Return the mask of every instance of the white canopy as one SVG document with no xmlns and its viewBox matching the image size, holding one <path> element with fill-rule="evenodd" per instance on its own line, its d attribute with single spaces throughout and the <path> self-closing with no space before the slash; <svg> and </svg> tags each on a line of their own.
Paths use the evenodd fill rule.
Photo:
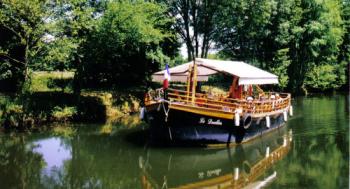
<svg viewBox="0 0 350 189">
<path fill-rule="evenodd" d="M 225 73 L 239 78 L 239 85 L 254 84 L 278 84 L 278 76 L 275 75 L 243 62 L 239 61 L 227 61 L 215 60 L 196 58 L 195 61 L 197 65 L 197 81 L 207 81 L 209 76 L 218 73 Z M 180 65 L 169 69 L 171 77 L 171 81 L 186 82 L 189 72 L 189 68 L 190 64 L 194 65 L 192 60 L 191 62 Z M 164 78 L 164 70 L 154 73 L 152 76 L 152 80 L 156 82 L 162 82 Z"/>
</svg>

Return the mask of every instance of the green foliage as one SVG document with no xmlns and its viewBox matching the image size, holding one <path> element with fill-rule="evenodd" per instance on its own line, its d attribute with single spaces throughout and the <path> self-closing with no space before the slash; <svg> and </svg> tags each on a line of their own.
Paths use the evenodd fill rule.
<svg viewBox="0 0 350 189">
<path fill-rule="evenodd" d="M 9 60 L 1 59 L 0 57 L 0 87 L 1 85 L 0 91 L 11 91 L 13 92 L 19 90 L 24 81 L 23 68 L 21 65 L 14 66 Z"/>
<path fill-rule="evenodd" d="M 179 55 L 180 56 L 176 56 L 176 57 L 172 59 L 173 60 L 169 62 L 169 66 L 170 68 L 175 66 L 180 65 L 186 62 L 186 61 L 183 57 Z M 164 67 L 161 68 L 164 69 L 165 69 L 165 65 Z"/>
<path fill-rule="evenodd" d="M 81 97 L 79 101 L 77 106 L 79 115 L 78 114 L 79 118 L 78 119 L 90 121 L 99 121 L 104 122 L 107 118 L 107 106 L 110 106 L 112 102 L 111 101 L 111 97 L 112 97 L 109 93 L 99 92 L 81 92 Z"/>
<path fill-rule="evenodd" d="M 343 21 L 344 35 L 342 44 L 340 45 L 339 52 L 338 61 L 341 62 L 339 68 L 343 68 L 343 70 L 337 70 L 341 71 L 340 76 L 341 74 L 340 78 L 345 78 L 345 85 L 347 89 L 346 91 L 349 91 L 349 82 L 350 54 L 350 1 L 346 0 L 342 1 L 342 9 L 341 16 Z"/>
<path fill-rule="evenodd" d="M 292 39 L 290 49 L 291 54 L 290 54 L 292 62 L 288 72 L 291 77 L 289 85 L 295 92 L 300 91 L 306 76 L 310 70 L 312 72 L 308 75 L 314 75 L 315 71 L 313 66 L 322 66 L 326 64 L 331 66 L 326 66 L 319 69 L 325 71 L 322 73 L 332 73 L 330 67 L 332 67 L 336 61 L 339 51 L 339 45 L 342 43 L 343 31 L 341 26 L 342 22 L 340 15 L 340 1 L 326 1 L 322 2 L 316 1 L 308 1 L 306 2 L 302 1 L 300 5 L 303 11 L 297 27 L 295 27 L 294 39 Z M 334 76 L 326 76 L 332 81 Z M 318 85 L 324 87 L 325 87 L 325 83 Z"/>
<path fill-rule="evenodd" d="M 118 2 L 109 2 L 106 10 L 97 24 L 96 29 L 89 36 L 84 47 L 83 65 L 78 71 L 81 77 L 84 87 L 109 87 L 113 86 L 117 87 L 136 85 L 145 82 L 149 75 L 158 68 L 158 63 L 167 59 L 161 49 L 162 42 L 167 38 L 172 38 L 171 34 L 166 29 L 171 22 L 164 12 L 165 8 L 155 3 L 140 1 L 128 2 L 130 1 L 122 1 Z"/>
<path fill-rule="evenodd" d="M 1 121 L 3 126 L 8 129 L 9 128 L 22 128 L 23 124 L 23 106 L 15 103 L 7 103 L 6 106 L 2 107 L 5 108 L 2 110 Z"/>
<path fill-rule="evenodd" d="M 267 27 L 272 15 L 273 1 L 266 0 L 260 1 L 250 1 L 240 0 L 238 1 L 225 1 L 221 2 L 220 11 L 215 21 L 217 30 L 216 29 L 215 37 L 218 44 L 225 52 L 235 59 L 253 61 L 262 49 L 263 40 L 270 32 Z"/>
<path fill-rule="evenodd" d="M 60 71 L 71 70 L 77 66 L 75 62 L 79 62 L 81 54 L 80 48 L 82 43 L 86 41 L 87 34 L 93 29 L 97 16 L 103 9 L 104 1 L 99 1 L 97 2 L 89 0 L 74 0 L 70 1 L 63 0 L 54 3 L 52 8 L 53 12 L 47 25 L 49 29 L 46 38 L 46 44 L 40 54 L 36 57 L 36 61 L 32 66 L 33 69 L 38 70 L 54 71 L 58 70 Z"/>
<path fill-rule="evenodd" d="M 6 90 L 18 90 L 23 83 L 28 74 L 28 65 L 31 64 L 34 58 L 45 44 L 42 38 L 47 30 L 46 19 L 48 20 L 51 9 L 49 9 L 50 3 L 49 1 L 35 0 L 31 1 L 11 0 L 4 0 L 0 2 L 0 34 L 6 36 L 6 38 L 2 39 L 0 43 L 0 61 L 2 65 L 5 62 L 5 66 L 0 66 L 1 71 L 0 74 L 4 80 L 1 80 L 6 87 Z"/>
<path fill-rule="evenodd" d="M 169 0 L 157 0 L 160 2 L 165 3 L 168 7 L 168 14 L 175 18 L 175 22 L 173 26 L 186 45 L 187 49 L 187 60 L 189 61 L 196 57 L 207 58 L 209 50 L 212 46 L 213 39 L 215 31 L 214 18 L 218 16 L 220 1 L 216 0 L 183 0 L 179 1 Z"/>
<path fill-rule="evenodd" d="M 75 115 L 77 114 L 77 110 L 76 107 L 63 107 L 63 108 L 59 106 L 55 106 L 52 111 L 51 113 L 53 120 L 64 121 L 72 120 Z"/>
<path fill-rule="evenodd" d="M 342 77 L 343 81 L 337 82 L 337 78 L 338 78 L 336 71 L 337 71 L 337 67 L 332 65 L 326 64 L 327 65 L 315 66 L 307 73 L 305 80 L 305 85 L 309 88 L 313 89 L 326 90 L 337 88 L 342 84 L 344 83 L 345 79 L 343 78 Z"/>
<path fill-rule="evenodd" d="M 284 0 L 270 1 L 272 0 L 257 1 L 259 2 L 240 0 L 242 1 L 222 2 L 220 9 L 220 15 L 216 19 L 216 27 L 220 32 L 215 33 L 215 38 L 218 46 L 222 48 L 222 54 L 233 59 L 245 60 L 254 64 L 258 63 L 261 68 L 270 70 L 278 75 L 280 80 L 280 88 L 284 88 L 288 87 L 292 92 L 300 92 L 307 74 L 309 82 L 311 76 L 314 75 L 316 67 L 320 66 L 319 70 L 323 70 L 322 73 L 327 73 L 331 74 L 338 70 L 341 75 L 338 79 L 332 79 L 338 76 L 327 76 L 333 88 L 339 87 L 345 76 L 345 72 L 339 71 L 345 66 L 338 59 L 341 54 L 339 47 L 343 43 L 344 33 L 343 22 L 348 19 L 344 13 L 342 19 L 342 2 L 331 0 L 320 1 L 314 0 L 310 1 L 300 0 L 296 1 Z M 320 84 L 319 90 L 325 89 L 324 84 Z M 334 67 L 332 71 L 328 69 Z"/>
<path fill-rule="evenodd" d="M 188 59 L 201 56 L 210 58 L 243 60 L 279 75 L 281 88 L 300 93 L 302 86 L 311 87 L 310 83 L 304 86 L 304 82 L 317 81 L 311 78 L 315 73 L 336 74 L 336 79 L 332 76 L 326 76 L 333 88 L 339 88 L 348 81 L 349 70 L 345 67 L 350 63 L 350 6 L 348 0 L 269 0 L 251 1 L 243 0 L 229 1 L 187 0 L 177 1 L 169 0 L 147 1 L 135 0 L 112 1 L 78 0 L 63 0 L 59 1 L 39 0 L 24 1 L 20 0 L 1 0 L 0 5 L 0 91 L 20 91 L 21 88 L 35 85 L 47 87 L 46 80 L 38 81 L 29 77 L 30 69 L 52 71 L 76 71 L 73 86 L 76 92 L 83 88 L 103 88 L 147 85 L 151 74 L 168 63 L 171 67 L 185 62 L 178 54 L 179 43 L 178 38 L 182 38 L 181 42 L 186 44 L 188 52 Z M 69 81 L 52 79 L 51 83 L 54 88 L 60 87 L 62 92 Z M 221 50 L 214 56 L 207 53 L 214 46 Z M 321 86 L 320 90 L 325 89 L 324 80 L 315 86 Z"/>
<path fill-rule="evenodd" d="M 49 1 L 35 0 L 31 1 L 11 0 L 4 0 L 0 2 L 0 32 L 1 36 L 0 45 L 0 84 L 5 87 L 1 89 L 14 91 L 19 89 L 28 73 L 28 66 L 44 44 L 41 39 L 44 35 L 47 28 L 45 22 L 49 15 L 51 10 L 49 8 Z"/>
<path fill-rule="evenodd" d="M 81 55 L 79 49 L 81 43 L 85 41 L 87 33 L 92 29 L 94 21 L 103 9 L 105 1 L 80 0 L 66 1 L 47 1 L 35 0 L 31 1 L 5 0 L 0 3 L 0 34 L 5 37 L 0 40 L 0 85 L 7 87 L 1 90 L 14 90 L 13 88 L 20 89 L 24 81 L 28 79 L 28 67 L 37 70 L 48 70 L 46 71 L 58 70 L 62 71 L 71 69 L 78 66 L 74 63 L 78 62 Z"/>
<path fill-rule="evenodd" d="M 287 72 L 288 66 L 289 66 L 291 62 L 289 59 L 288 55 L 289 49 L 280 49 L 282 50 L 278 50 L 273 60 L 273 64 L 271 68 L 270 67 L 271 72 L 277 75 L 279 79 L 279 87 L 282 89 L 286 88 L 289 80 L 289 77 Z"/>
<path fill-rule="evenodd" d="M 70 70 L 74 67 L 72 63 L 73 59 L 73 53 L 77 50 L 77 46 L 79 46 L 74 41 L 67 37 L 63 37 L 56 39 L 46 44 L 43 48 L 42 54 L 36 58 L 31 67 L 34 70 L 57 71 L 57 70 L 62 71 Z"/>
</svg>

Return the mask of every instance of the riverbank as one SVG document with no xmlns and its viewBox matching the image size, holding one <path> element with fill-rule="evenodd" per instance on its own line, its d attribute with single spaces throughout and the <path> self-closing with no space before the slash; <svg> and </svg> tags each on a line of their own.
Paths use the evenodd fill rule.
<svg viewBox="0 0 350 189">
<path fill-rule="evenodd" d="M 138 93 L 132 90 L 116 91 L 81 90 L 80 95 L 74 95 L 72 88 L 72 83 L 74 74 L 69 72 L 36 72 L 32 74 L 27 91 L 20 95 L 16 94 L 0 94 L 0 125 L 6 129 L 15 129 L 22 130 L 31 129 L 45 125 L 55 123 L 84 122 L 110 122 L 124 116 L 138 112 L 140 105 L 140 100 L 134 94 Z"/>
<path fill-rule="evenodd" d="M 19 96 L 16 96 L 12 94 L 0 95 L 0 123 L 6 129 L 14 128 L 22 130 L 31 128 L 46 124 L 61 122 L 65 123 L 70 122 L 101 122 L 112 121 L 124 116 L 137 112 L 139 108 L 139 100 L 131 94 L 120 94 L 98 91 L 93 92 L 84 92 L 77 96 L 71 93 L 59 92 L 36 92 Z"/>
</svg>

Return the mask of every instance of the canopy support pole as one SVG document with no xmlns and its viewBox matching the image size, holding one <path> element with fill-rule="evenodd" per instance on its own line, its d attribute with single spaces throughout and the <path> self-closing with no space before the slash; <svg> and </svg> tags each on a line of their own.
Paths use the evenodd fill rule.
<svg viewBox="0 0 350 189">
<path fill-rule="evenodd" d="M 195 104 L 195 96 L 196 92 L 197 78 L 197 65 L 194 60 L 193 72 L 192 79 L 192 104 Z"/>
<path fill-rule="evenodd" d="M 187 92 L 186 97 L 187 95 L 186 99 L 187 103 L 189 101 L 190 91 L 192 76 L 192 66 L 190 63 L 189 68 L 189 74 L 187 78 Z"/>
</svg>

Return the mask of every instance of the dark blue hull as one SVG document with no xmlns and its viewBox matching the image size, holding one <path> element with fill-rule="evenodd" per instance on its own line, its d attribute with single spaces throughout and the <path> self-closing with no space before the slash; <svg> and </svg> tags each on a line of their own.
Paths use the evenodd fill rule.
<svg viewBox="0 0 350 189">
<path fill-rule="evenodd" d="M 249 128 L 245 128 L 242 126 L 235 126 L 234 120 L 225 119 L 200 115 L 193 113 L 171 109 L 167 117 L 162 109 L 154 109 L 153 111 L 149 111 L 146 116 L 150 126 L 151 135 L 153 140 L 156 141 L 169 142 L 177 144 L 201 144 L 205 145 L 210 144 L 221 144 L 225 143 L 230 144 L 236 144 L 243 143 L 267 133 L 284 125 L 283 114 L 272 116 L 270 118 L 270 127 L 267 127 L 265 118 L 253 119 Z"/>
</svg>

